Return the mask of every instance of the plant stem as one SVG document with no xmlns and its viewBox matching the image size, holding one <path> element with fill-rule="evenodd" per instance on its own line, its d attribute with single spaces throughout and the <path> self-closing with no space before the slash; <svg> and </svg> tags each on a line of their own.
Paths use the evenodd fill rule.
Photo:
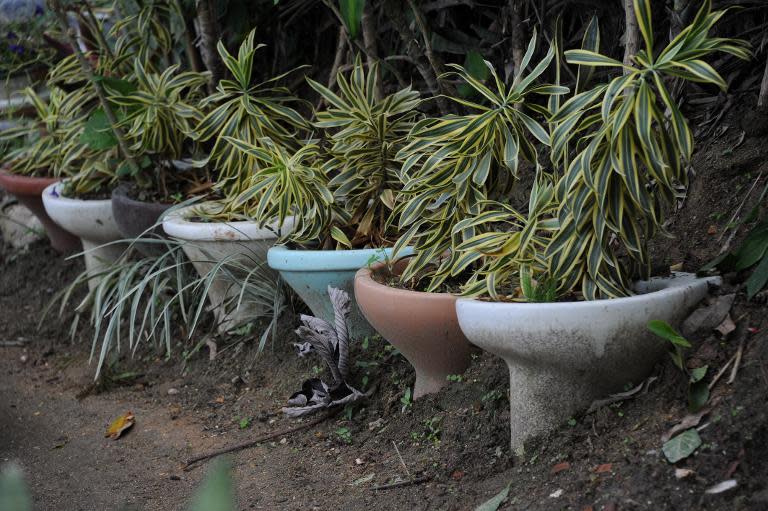
<svg viewBox="0 0 768 511">
<path fill-rule="evenodd" d="M 51 0 L 51 4 L 61 26 L 84 73 L 94 88 L 107 118 L 110 124 L 111 129 L 116 138 L 121 151 L 131 167 L 132 171 L 136 174 L 141 170 L 129 149 L 122 130 L 119 126 L 117 119 L 110 105 L 105 92 L 101 83 L 97 81 L 90 64 L 85 57 L 80 48 L 75 38 L 73 31 L 68 23 L 65 11 L 63 9 L 59 0 Z"/>
<path fill-rule="evenodd" d="M 85 1 L 84 2 L 88 14 L 94 25 L 94 29 L 96 37 L 99 43 L 112 61 L 114 56 L 109 45 L 106 40 L 102 31 L 101 26 L 98 20 L 95 16 L 89 2 Z"/>
</svg>

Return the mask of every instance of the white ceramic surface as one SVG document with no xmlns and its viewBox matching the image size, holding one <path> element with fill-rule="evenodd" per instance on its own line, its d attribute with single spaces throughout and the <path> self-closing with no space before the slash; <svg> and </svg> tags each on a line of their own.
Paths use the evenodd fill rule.
<svg viewBox="0 0 768 511">
<path fill-rule="evenodd" d="M 266 262 L 266 252 L 277 240 L 279 231 L 274 225 L 269 228 L 261 228 L 254 222 L 239 221 L 233 222 L 199 222 L 191 221 L 203 204 L 182 208 L 168 213 L 163 220 L 163 229 L 167 235 L 185 242 L 183 249 L 199 274 L 204 277 L 220 262 L 225 260 L 236 266 L 250 269 L 261 268 L 263 273 L 277 277 L 277 273 L 269 269 Z M 220 277 L 216 277 L 208 291 L 208 296 L 217 319 L 219 332 L 225 333 L 238 325 L 263 313 L 262 308 L 253 303 L 243 303 L 235 310 L 231 310 L 231 306 L 236 300 L 243 288 L 236 278 L 229 278 L 223 272 Z M 292 228 L 293 222 L 292 218 L 283 226 L 283 232 Z"/>
<path fill-rule="evenodd" d="M 51 219 L 64 229 L 81 239 L 83 247 L 86 268 L 89 274 L 95 274 L 109 267 L 122 255 L 125 245 L 119 244 L 104 245 L 122 238 L 112 215 L 111 199 L 99 200 L 84 200 L 68 198 L 61 195 L 62 182 L 58 182 L 50 185 L 43 190 L 42 195 L 43 204 L 47 213 Z M 99 284 L 99 279 L 91 278 L 88 283 L 91 290 Z"/>
<path fill-rule="evenodd" d="M 553 429 L 574 414 L 588 407 L 592 401 L 622 390 L 627 383 L 637 384 L 644 379 L 668 348 L 667 341 L 660 339 L 647 329 L 648 320 L 664 320 L 676 327 L 707 294 L 709 283 L 718 284 L 719 278 L 698 279 L 692 274 L 677 273 L 670 277 L 638 283 L 635 296 L 608 300 L 548 303 L 508 303 L 463 299 L 457 301 L 456 308 L 460 327 L 471 343 L 504 359 L 510 371 L 510 415 L 512 448 L 518 455 L 522 454 L 524 442 L 533 436 Z"/>
</svg>

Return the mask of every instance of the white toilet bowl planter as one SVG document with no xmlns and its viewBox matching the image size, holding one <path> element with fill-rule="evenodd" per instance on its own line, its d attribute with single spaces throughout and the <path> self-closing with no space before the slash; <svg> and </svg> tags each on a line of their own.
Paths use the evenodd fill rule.
<svg viewBox="0 0 768 511">
<path fill-rule="evenodd" d="M 126 246 L 122 243 L 108 244 L 108 243 L 123 239 L 113 218 L 111 200 L 83 200 L 61 196 L 62 183 L 58 182 L 50 185 L 43 190 L 42 195 L 43 204 L 47 214 L 54 222 L 67 231 L 81 239 L 84 252 L 85 265 L 89 275 L 94 275 L 108 268 L 121 256 Z M 88 282 L 89 288 L 93 289 L 100 283 L 98 278 L 90 278 Z"/>
<path fill-rule="evenodd" d="M 257 223 L 248 221 L 216 222 L 193 221 L 198 209 L 207 207 L 204 203 L 172 211 L 163 218 L 163 229 L 167 235 L 184 242 L 182 248 L 200 276 L 206 276 L 220 262 L 225 260 L 250 270 L 260 268 L 263 274 L 272 275 L 277 279 L 277 273 L 269 269 L 266 259 L 267 250 L 274 245 L 278 238 L 278 233 L 290 232 L 293 226 L 293 220 L 290 216 L 280 230 L 274 225 L 267 227 L 259 227 Z M 212 306 L 218 325 L 218 332 L 223 333 L 265 312 L 257 304 L 243 302 L 234 310 L 227 311 L 227 304 L 234 304 L 242 289 L 241 284 L 222 274 L 214 279 L 208 291 L 208 298 Z"/>
<path fill-rule="evenodd" d="M 666 342 L 647 330 L 648 320 L 664 320 L 673 325 L 678 325 L 707 294 L 709 285 L 720 283 L 718 278 L 699 279 L 692 274 L 676 273 L 671 276 L 638 283 L 635 296 L 608 300 L 547 303 L 506 303 L 459 299 L 456 304 L 458 320 L 462 330 L 471 343 L 504 359 L 510 371 L 510 407 L 511 441 L 513 452 L 522 456 L 524 442 L 533 436 L 551 431 L 575 413 L 587 408 L 592 401 L 622 390 L 627 383 L 637 384 L 644 379 L 668 349 Z"/>
</svg>

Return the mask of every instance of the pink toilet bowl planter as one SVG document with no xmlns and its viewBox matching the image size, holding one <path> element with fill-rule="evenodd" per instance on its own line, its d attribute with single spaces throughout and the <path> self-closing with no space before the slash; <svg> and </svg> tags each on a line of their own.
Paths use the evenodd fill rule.
<svg viewBox="0 0 768 511">
<path fill-rule="evenodd" d="M 54 222 L 46 212 L 42 200 L 42 193 L 45 188 L 53 183 L 58 182 L 60 178 L 32 177 L 12 174 L 5 169 L 0 169 L 0 187 L 16 197 L 19 202 L 26 207 L 38 218 L 45 229 L 52 247 L 60 253 L 74 252 L 80 249 L 80 240 Z"/>
<path fill-rule="evenodd" d="M 637 284 L 635 296 L 607 300 L 548 303 L 514 303 L 459 299 L 456 308 L 459 324 L 470 342 L 504 359 L 509 367 L 511 444 L 515 454 L 522 455 L 524 442 L 531 437 L 554 429 L 570 416 L 586 408 L 593 401 L 619 391 L 629 382 L 636 384 L 643 380 L 668 349 L 666 342 L 647 330 L 648 320 L 664 320 L 674 326 L 679 324 L 708 293 L 709 284 L 719 284 L 719 278 L 696 278 L 694 274 L 676 273 L 667 278 L 657 278 Z"/>
<path fill-rule="evenodd" d="M 383 337 L 400 351 L 413 367 L 416 373 L 413 397 L 417 399 L 427 394 L 439 391 L 446 384 L 448 375 L 462 374 L 470 365 L 472 352 L 477 350 L 468 341 L 459 327 L 455 309 L 456 296 L 446 293 L 429 293 L 397 288 L 380 283 L 373 276 L 388 271 L 385 263 L 378 263 L 368 268 L 362 268 L 355 275 L 354 287 L 356 300 L 364 316 Z M 395 272 L 402 271 L 405 265 L 396 263 Z"/>
</svg>

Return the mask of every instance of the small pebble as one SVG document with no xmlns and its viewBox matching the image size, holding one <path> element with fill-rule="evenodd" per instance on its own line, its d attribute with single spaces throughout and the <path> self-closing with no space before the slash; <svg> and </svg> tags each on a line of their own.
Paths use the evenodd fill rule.
<svg viewBox="0 0 768 511">
<path fill-rule="evenodd" d="M 287 438 L 283 438 L 280 440 L 280 444 L 283 445 L 287 444 Z"/>
<path fill-rule="evenodd" d="M 171 388 L 166 392 L 170 395 L 175 395 L 179 393 L 179 390 L 175 388 Z"/>
<path fill-rule="evenodd" d="M 28 359 L 28 356 L 25 354 L 24 354 L 20 356 L 20 362 L 22 363 L 26 363 Z"/>
</svg>

